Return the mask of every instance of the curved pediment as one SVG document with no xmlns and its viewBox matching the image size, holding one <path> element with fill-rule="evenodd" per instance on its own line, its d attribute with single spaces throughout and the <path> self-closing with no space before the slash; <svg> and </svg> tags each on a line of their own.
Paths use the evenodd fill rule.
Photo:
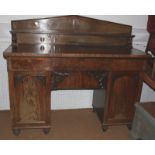
<svg viewBox="0 0 155 155">
<path fill-rule="evenodd" d="M 16 21 L 12 21 L 12 31 L 24 31 L 28 32 L 29 31 L 38 32 L 59 33 L 80 33 L 99 34 L 118 34 L 131 35 L 131 33 L 132 27 L 127 25 L 115 23 L 112 22 L 95 19 L 82 16 L 72 15 L 68 16 L 60 16 L 48 18 L 36 19 L 20 20 Z"/>
</svg>

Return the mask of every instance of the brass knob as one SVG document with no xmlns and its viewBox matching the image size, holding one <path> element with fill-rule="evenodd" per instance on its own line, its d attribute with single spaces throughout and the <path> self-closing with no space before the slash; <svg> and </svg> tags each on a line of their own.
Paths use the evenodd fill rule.
<svg viewBox="0 0 155 155">
<path fill-rule="evenodd" d="M 34 22 L 34 25 L 37 29 L 39 27 L 39 23 L 38 22 Z"/>
<path fill-rule="evenodd" d="M 42 44 L 42 46 L 40 46 L 40 50 L 43 51 L 45 50 L 45 48 Z"/>
<path fill-rule="evenodd" d="M 43 38 L 42 36 L 40 39 L 41 42 L 44 42 L 45 40 L 44 36 Z"/>
</svg>

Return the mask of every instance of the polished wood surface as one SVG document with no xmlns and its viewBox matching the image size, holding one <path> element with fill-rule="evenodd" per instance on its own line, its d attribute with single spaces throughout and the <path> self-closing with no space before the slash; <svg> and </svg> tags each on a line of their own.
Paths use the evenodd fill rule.
<svg viewBox="0 0 155 155">
<path fill-rule="evenodd" d="M 132 44 L 132 37 L 131 33 L 132 27 L 127 25 L 118 24 L 106 21 L 102 21 L 94 19 L 78 16 L 60 16 L 62 17 L 57 17 L 41 19 L 37 19 L 17 21 L 12 21 L 11 26 L 12 24 L 12 43 L 14 46 L 18 46 L 20 44 L 33 44 L 51 45 L 85 45 L 102 46 L 109 47 L 113 47 L 111 46 L 118 47 L 131 48 Z"/>
<path fill-rule="evenodd" d="M 125 25 L 78 16 L 63 16 L 44 19 L 37 19 L 16 21 L 12 21 L 12 45 L 4 52 L 4 56 L 7 60 L 9 76 L 10 100 L 12 116 L 12 125 L 14 132 L 18 134 L 18 129 L 23 128 L 44 128 L 44 132 L 47 133 L 50 126 L 49 114 L 50 108 L 50 93 L 52 90 L 67 89 L 95 89 L 94 93 L 93 106 L 99 117 L 103 128 L 105 131 L 109 125 L 131 124 L 134 112 L 134 103 L 140 100 L 140 98 L 142 83 L 142 78 L 145 68 L 146 62 L 150 57 L 150 56 L 136 49 L 132 49 L 132 34 L 131 36 L 132 27 Z"/>
</svg>

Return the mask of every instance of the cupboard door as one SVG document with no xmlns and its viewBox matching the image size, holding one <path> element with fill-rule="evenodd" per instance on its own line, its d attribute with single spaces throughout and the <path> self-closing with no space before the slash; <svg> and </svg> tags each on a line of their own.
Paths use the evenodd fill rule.
<svg viewBox="0 0 155 155">
<path fill-rule="evenodd" d="M 39 73 L 33 74 L 35 73 L 25 73 L 15 72 L 12 77 L 13 83 L 13 93 L 13 100 L 11 108 L 12 112 L 13 122 L 14 126 L 22 127 L 31 127 L 48 126 L 50 123 L 50 89 L 49 78 L 48 74 Z"/>
<path fill-rule="evenodd" d="M 136 102 L 140 100 L 141 86 L 142 88 L 142 81 L 140 80 L 139 75 L 138 73 L 130 72 L 122 72 L 120 73 L 112 73 L 110 76 L 110 88 L 109 100 L 107 103 L 105 111 L 106 111 L 105 115 L 106 123 L 111 124 L 111 123 L 126 124 L 131 123 L 134 115 L 134 105 Z"/>
</svg>

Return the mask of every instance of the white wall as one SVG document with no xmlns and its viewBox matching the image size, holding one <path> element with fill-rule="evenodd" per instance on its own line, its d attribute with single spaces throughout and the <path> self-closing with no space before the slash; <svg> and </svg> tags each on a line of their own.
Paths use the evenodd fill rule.
<svg viewBox="0 0 155 155">
<path fill-rule="evenodd" d="M 90 16 L 86 15 L 89 17 L 90 17 L 103 20 L 107 20 L 115 22 L 119 22 L 123 24 L 127 24 L 131 25 L 135 28 L 146 28 L 147 18 L 147 16 L 145 15 L 122 15 L 118 16 L 114 15 L 88 15 Z M 30 15 L 1 15 L 0 18 L 0 23 L 10 23 L 11 20 L 22 19 L 37 18 L 52 17 L 52 15 L 36 15 L 38 16 Z"/>
<path fill-rule="evenodd" d="M 12 20 L 21 19 L 25 19 L 43 17 L 49 17 L 47 16 L 21 16 L 17 15 L 19 16 L 12 15 L 14 16 L 0 16 L 0 110 L 9 109 L 8 85 L 7 78 L 6 62 L 2 56 L 3 52 L 11 42 L 10 37 L 9 31 L 10 29 L 10 21 Z M 52 109 L 64 109 L 83 108 L 87 108 L 91 107 L 93 91 L 80 91 L 82 90 L 74 91 L 71 90 L 67 91 L 62 91 L 52 92 Z M 136 36 L 134 40 L 134 47 L 144 50 L 147 42 L 148 37 L 148 33 L 146 31 L 147 16 L 144 15 L 140 16 L 125 16 L 106 16 L 102 15 L 96 16 L 90 15 L 89 17 L 97 18 L 98 19 L 107 20 L 120 23 L 132 25 L 133 27 L 133 34 L 137 35 Z M 148 100 L 155 100 L 154 96 L 155 96 L 153 91 L 145 85 L 144 84 L 142 95 L 142 99 L 143 101 Z"/>
</svg>

